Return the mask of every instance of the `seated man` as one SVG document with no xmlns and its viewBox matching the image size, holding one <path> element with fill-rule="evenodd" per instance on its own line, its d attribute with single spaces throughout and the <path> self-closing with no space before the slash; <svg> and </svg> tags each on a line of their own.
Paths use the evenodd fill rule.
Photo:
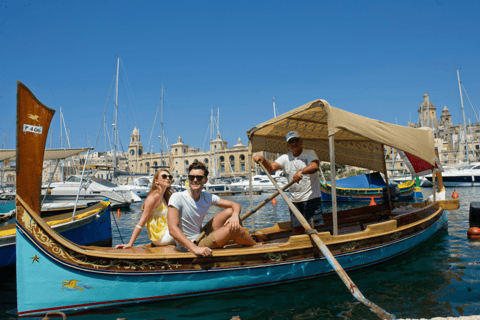
<svg viewBox="0 0 480 320">
<path fill-rule="evenodd" d="M 207 182 L 208 170 L 203 163 L 195 162 L 190 165 L 188 178 L 190 185 L 189 189 L 185 191 L 174 193 L 170 198 L 167 218 L 170 235 L 175 239 L 177 246 L 181 249 L 190 251 L 199 256 L 209 256 L 213 254 L 211 249 L 223 247 L 230 239 L 234 239 L 236 243 L 248 246 L 254 246 L 256 243 L 240 224 L 239 215 L 241 207 L 237 203 L 219 198 L 218 196 L 202 192 L 203 186 Z M 203 220 L 209 208 L 214 205 L 225 209 L 214 217 L 211 226 L 214 231 L 205 236 L 198 244 L 193 243 L 200 234 Z"/>
</svg>

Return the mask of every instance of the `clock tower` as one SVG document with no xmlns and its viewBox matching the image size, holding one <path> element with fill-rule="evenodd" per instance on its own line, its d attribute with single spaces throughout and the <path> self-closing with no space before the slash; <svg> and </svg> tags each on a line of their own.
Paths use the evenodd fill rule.
<svg viewBox="0 0 480 320">
<path fill-rule="evenodd" d="M 130 143 L 128 147 L 128 158 L 129 168 L 131 172 L 143 172 L 143 161 L 139 159 L 143 159 L 143 146 L 140 141 L 140 137 L 139 130 L 135 127 L 130 137 L 131 137 Z"/>
</svg>

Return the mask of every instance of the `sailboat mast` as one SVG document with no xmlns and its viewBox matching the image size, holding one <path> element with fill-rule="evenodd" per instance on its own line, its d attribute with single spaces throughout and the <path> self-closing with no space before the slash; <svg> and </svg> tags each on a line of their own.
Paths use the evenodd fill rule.
<svg viewBox="0 0 480 320">
<path fill-rule="evenodd" d="M 462 92 L 461 87 L 461 83 L 459 74 L 459 70 L 457 68 L 457 75 L 459 87 L 461 103 L 462 112 L 463 116 L 463 122 L 464 140 L 464 144 L 465 158 L 465 162 L 469 163 L 468 154 L 466 127 L 466 122 L 464 109 Z"/>
<path fill-rule="evenodd" d="M 429 101 L 429 97 L 427 94 L 427 126 L 430 127 L 431 127 L 430 124 L 430 109 L 429 105 L 430 105 Z"/>
<path fill-rule="evenodd" d="M 163 99 L 164 91 L 164 87 L 162 86 L 161 104 L 161 158 L 160 165 L 163 166 L 163 154 L 164 140 L 163 142 L 164 136 L 164 130 L 163 123 L 164 125 L 163 118 L 163 111 L 164 97 Z"/>
<path fill-rule="evenodd" d="M 120 59 L 119 55 L 117 59 L 116 81 L 116 91 L 115 106 L 115 110 L 114 125 L 113 123 L 114 129 L 114 147 L 113 158 L 114 156 L 113 163 L 113 174 L 112 181 L 115 182 L 115 172 L 117 165 L 117 157 L 116 159 L 117 153 L 118 134 L 117 127 L 117 123 L 118 103 L 118 91 L 119 71 L 119 57 Z"/>
<path fill-rule="evenodd" d="M 212 145 L 214 135 L 213 126 L 213 109 L 211 109 L 210 124 L 210 160 L 209 158 L 210 163 L 210 167 L 213 172 L 212 176 L 215 176 L 216 172 L 216 163 L 213 162 L 215 162 L 213 159 L 213 143 Z"/>
</svg>

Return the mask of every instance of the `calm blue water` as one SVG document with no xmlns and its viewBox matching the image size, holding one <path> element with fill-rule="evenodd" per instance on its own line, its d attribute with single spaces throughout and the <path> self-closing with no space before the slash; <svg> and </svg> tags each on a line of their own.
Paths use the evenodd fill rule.
<svg viewBox="0 0 480 320">
<path fill-rule="evenodd" d="M 349 272 L 350 276 L 366 298 L 377 304 L 398 318 L 424 318 L 480 315 L 480 242 L 469 242 L 466 235 L 469 226 L 468 219 L 470 201 L 480 201 L 480 187 L 455 188 L 460 196 L 461 206 L 459 210 L 449 211 L 449 222 L 448 231 L 443 231 L 426 243 L 407 254 L 371 268 Z M 377 319 L 377 317 L 351 295 L 336 275 L 329 277 L 270 287 L 184 299 L 165 301 L 103 310 L 94 316 L 84 316 L 68 317 L 68 319 L 109 319 L 126 318 L 130 320 L 137 319 L 230 319 L 234 316 L 238 316 L 242 319 Z M 269 203 L 256 214 L 254 223 L 256 228 L 271 226 L 274 222 L 288 220 L 288 210 L 282 199 L 278 197 L 276 207 Z M 122 211 L 122 216 L 117 221 L 120 234 L 112 221 L 114 244 L 122 243 L 120 233 L 126 243 L 141 214 L 140 205 L 134 205 L 131 209 Z M 15 308 L 15 282 L 11 279 L 0 283 L 0 316 L 6 319 L 15 318 L 7 311 Z M 249 208 L 249 196 L 232 196 L 226 198 L 240 203 L 245 208 Z M 147 231 L 143 231 L 136 244 L 148 243 Z M 265 194 L 254 196 L 254 205 L 269 196 Z M 431 188 L 422 189 L 425 196 L 431 195 Z M 454 188 L 447 188 L 447 197 L 453 193 Z M 251 227 L 250 218 L 245 225 Z"/>
</svg>

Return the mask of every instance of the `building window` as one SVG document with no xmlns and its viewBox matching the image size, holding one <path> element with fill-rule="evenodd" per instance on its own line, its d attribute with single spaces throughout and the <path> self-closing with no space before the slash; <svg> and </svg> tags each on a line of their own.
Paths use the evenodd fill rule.
<svg viewBox="0 0 480 320">
<path fill-rule="evenodd" d="M 221 158 L 219 158 L 221 162 L 224 162 L 225 160 L 226 159 L 222 156 L 219 157 Z"/>
<path fill-rule="evenodd" d="M 221 172 L 225 172 L 225 165 L 223 164 L 221 164 Z"/>
<path fill-rule="evenodd" d="M 204 161 L 205 164 L 208 164 L 208 158 L 205 158 Z"/>
<path fill-rule="evenodd" d="M 245 161 L 245 157 L 242 153 L 240 156 L 240 159 L 241 161 Z"/>
<path fill-rule="evenodd" d="M 245 171 L 245 165 L 243 162 L 241 165 L 241 171 Z"/>
<path fill-rule="evenodd" d="M 185 160 L 185 164 L 188 165 L 189 165 L 189 164 L 188 160 Z"/>
</svg>

